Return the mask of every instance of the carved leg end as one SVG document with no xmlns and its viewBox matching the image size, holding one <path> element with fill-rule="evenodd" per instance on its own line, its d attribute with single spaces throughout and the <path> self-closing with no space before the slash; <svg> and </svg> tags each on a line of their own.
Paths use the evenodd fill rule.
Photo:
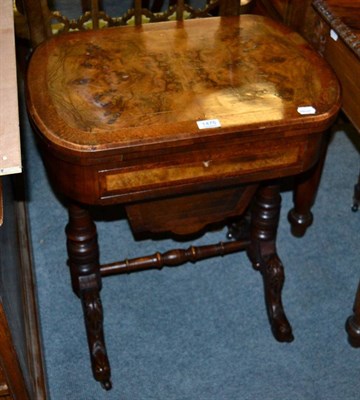
<svg viewBox="0 0 360 400">
<path fill-rule="evenodd" d="M 74 203 L 69 203 L 69 222 L 66 228 L 67 241 L 67 245 L 73 290 L 81 300 L 82 304 L 89 349 L 93 374 L 95 379 L 101 383 L 103 387 L 107 390 L 111 389 L 110 374 L 110 367 L 106 351 L 103 330 L 103 311 L 100 298 L 101 280 L 99 268 L 99 254 L 96 227 L 87 208 Z"/>
<path fill-rule="evenodd" d="M 260 270 L 262 274 L 264 282 L 265 299 L 270 323 L 273 334 L 276 340 L 280 342 L 292 342 L 294 339 L 291 326 L 285 314 L 282 302 L 281 294 L 284 282 L 284 270 L 281 262 L 279 258 L 275 253 L 266 259 Z"/>
<path fill-rule="evenodd" d="M 88 340 L 89 349 L 92 368 L 94 378 L 101 383 L 102 387 L 106 390 L 110 390 L 112 386 L 110 378 L 111 374 L 110 366 L 106 350 L 103 332 L 103 312 L 98 290 L 84 290 L 81 295 L 82 300 L 85 322 Z"/>
<path fill-rule="evenodd" d="M 294 338 L 292 333 L 292 329 L 285 314 L 282 302 L 282 290 L 284 282 L 284 269 L 277 253 L 275 244 L 280 210 L 281 197 L 277 186 L 267 186 L 259 189 L 253 207 L 251 219 L 251 243 L 248 249 L 248 255 L 255 269 L 260 271 L 263 276 L 265 300 L 269 319 L 274 337 L 281 342 L 291 342 Z"/>
<path fill-rule="evenodd" d="M 96 381 L 100 382 L 101 386 L 106 390 L 110 390 L 112 387 L 111 378 L 111 372 L 109 363 L 108 358 L 106 353 L 106 349 L 103 342 L 97 341 L 92 344 L 91 349 L 91 361 L 92 365 L 93 375 Z"/>
<path fill-rule="evenodd" d="M 286 342 L 291 343 L 294 339 L 294 335 L 293 335 L 291 326 L 287 319 L 285 315 L 281 317 L 274 318 L 271 324 L 272 332 L 276 340 L 280 342 Z"/>
</svg>

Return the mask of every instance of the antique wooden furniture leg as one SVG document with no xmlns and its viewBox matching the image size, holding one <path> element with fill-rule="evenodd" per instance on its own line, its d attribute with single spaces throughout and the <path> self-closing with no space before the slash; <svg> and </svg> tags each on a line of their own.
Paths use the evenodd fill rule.
<svg viewBox="0 0 360 400">
<path fill-rule="evenodd" d="M 252 211 L 250 234 L 250 238 L 251 242 L 248 251 L 248 255 L 255 269 L 260 271 L 263 277 L 264 284 L 265 298 L 269 318 L 274 336 L 278 341 L 284 342 L 291 342 L 294 338 L 292 333 L 292 329 L 285 314 L 282 303 L 281 293 L 284 282 L 284 270 L 280 259 L 277 254 L 276 245 L 276 237 L 280 211 L 281 198 L 278 185 L 261 187 L 256 195 Z"/>
<path fill-rule="evenodd" d="M 355 347 L 360 347 L 360 280 L 359 283 L 354 304 L 354 309 L 353 307 L 354 314 L 347 319 L 346 325 L 346 329 L 347 331 L 350 344 Z"/>
<path fill-rule="evenodd" d="M 73 290 L 82 302 L 86 328 L 92 367 L 94 377 L 107 390 L 111 389 L 110 372 L 110 368 L 105 346 L 103 331 L 103 313 L 100 296 L 101 280 L 99 265 L 99 254 L 96 227 L 87 209 L 75 203 L 70 203 L 68 208 L 69 214 L 69 222 L 66 228 L 68 255 L 72 281 Z"/>
<path fill-rule="evenodd" d="M 329 141 L 329 133 L 324 136 L 324 140 L 319 159 L 314 166 L 303 174 L 296 177 L 296 183 L 294 189 L 294 207 L 288 212 L 288 218 L 291 225 L 291 231 L 294 236 L 299 237 L 304 236 L 308 227 L 313 223 L 313 216 L 311 209 L 314 204 L 321 178 Z"/>
</svg>

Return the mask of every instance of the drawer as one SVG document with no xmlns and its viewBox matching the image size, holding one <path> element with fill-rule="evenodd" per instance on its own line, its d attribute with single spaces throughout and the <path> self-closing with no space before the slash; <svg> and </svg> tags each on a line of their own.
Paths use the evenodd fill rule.
<svg viewBox="0 0 360 400">
<path fill-rule="evenodd" d="M 206 183 L 221 181 L 225 179 L 238 178 L 248 182 L 247 177 L 265 173 L 277 169 L 293 167 L 302 162 L 302 157 L 305 153 L 307 141 L 300 141 L 295 145 L 289 146 L 289 139 L 277 139 L 276 144 L 272 141 L 263 141 L 261 145 L 252 143 L 238 143 L 234 142 L 232 146 L 219 145 L 218 149 L 191 151 L 171 155 L 171 157 L 159 156 L 156 163 L 156 156 L 137 162 L 133 159 L 130 165 L 125 164 L 120 168 L 108 169 L 99 171 L 100 197 L 103 198 L 137 192 L 142 192 L 159 188 Z"/>
<path fill-rule="evenodd" d="M 59 191 L 76 201 L 86 204 L 103 204 L 128 203 L 153 199 L 157 197 L 167 197 L 225 188 L 242 184 L 247 184 L 299 174 L 313 166 L 318 159 L 323 137 L 322 130 L 310 133 L 306 128 L 301 130 L 273 132 L 266 135 L 262 134 L 233 137 L 227 140 L 182 145 L 169 148 L 165 147 L 137 150 L 93 157 L 93 164 L 81 164 L 62 158 L 57 158 L 55 154 L 49 156 L 49 152 L 44 152 L 43 156 L 50 178 Z M 78 185 L 72 185 L 75 180 Z"/>
</svg>

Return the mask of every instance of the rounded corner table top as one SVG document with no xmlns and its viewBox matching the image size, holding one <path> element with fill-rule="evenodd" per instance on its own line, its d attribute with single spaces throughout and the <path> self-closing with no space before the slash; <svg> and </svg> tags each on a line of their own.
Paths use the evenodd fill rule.
<svg viewBox="0 0 360 400">
<path fill-rule="evenodd" d="M 27 74 L 27 94 L 29 114 L 45 139 L 58 146 L 74 151 L 90 152 L 135 147 L 141 145 L 166 143 L 178 140 L 200 140 L 206 136 L 238 132 L 260 132 L 262 127 L 278 129 L 284 127 L 323 126 L 339 111 L 340 93 L 337 79 L 327 65 L 299 35 L 271 20 L 258 16 L 245 15 L 238 17 L 209 18 L 146 24 L 141 27 L 122 27 L 66 34 L 52 38 L 38 47 L 32 56 Z"/>
</svg>

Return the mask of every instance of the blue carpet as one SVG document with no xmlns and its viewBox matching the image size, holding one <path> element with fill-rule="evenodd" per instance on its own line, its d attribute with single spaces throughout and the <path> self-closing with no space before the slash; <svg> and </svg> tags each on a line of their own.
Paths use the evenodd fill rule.
<svg viewBox="0 0 360 400">
<path fill-rule="evenodd" d="M 50 396 L 51 400 L 125 399 L 130 400 L 290 400 L 357 400 L 360 389 L 360 351 L 348 346 L 344 323 L 351 310 L 359 276 L 359 215 L 350 211 L 353 185 L 357 177 L 359 157 L 356 147 L 345 132 L 338 131 L 331 142 L 323 176 L 314 211 L 315 222 L 303 239 L 291 237 L 286 215 L 292 204 L 291 192 L 283 192 L 283 205 L 278 238 L 278 250 L 285 267 L 286 279 L 283 295 L 284 306 L 294 330 L 295 341 L 289 345 L 275 342 L 270 331 L 265 310 L 261 275 L 252 269 L 244 253 L 204 261 L 197 264 L 111 277 L 104 280 L 102 297 L 105 314 L 105 333 L 112 370 L 113 389 L 106 393 L 92 378 L 80 302 L 71 291 L 69 274 L 67 269 L 64 227 L 68 215 L 50 188 L 30 131 L 27 125 L 25 165 L 30 188 L 29 207 L 41 323 Z M 102 263 L 165 249 L 174 245 L 168 241 L 134 241 L 125 219 L 98 222 Z M 224 240 L 224 231 L 208 233 L 200 242 Z"/>
</svg>

